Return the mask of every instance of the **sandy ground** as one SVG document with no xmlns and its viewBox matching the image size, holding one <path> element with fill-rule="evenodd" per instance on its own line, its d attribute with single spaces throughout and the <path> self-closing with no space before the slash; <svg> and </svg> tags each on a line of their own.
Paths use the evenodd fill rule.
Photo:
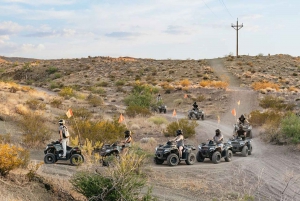
<svg viewBox="0 0 300 201">
<path fill-rule="evenodd" d="M 151 180 L 153 187 L 153 195 L 157 196 L 159 200 L 166 201 L 181 201 L 210 200 L 214 199 L 219 200 L 238 200 L 242 196 L 247 194 L 255 197 L 255 200 L 300 200 L 300 154 L 292 151 L 287 147 L 266 144 L 260 140 L 258 130 L 254 128 L 253 133 L 254 137 L 252 141 L 253 147 L 253 152 L 251 156 L 243 157 L 239 154 L 235 154 L 231 162 L 227 162 L 223 161 L 219 164 L 213 164 L 207 159 L 202 163 L 197 162 L 193 165 L 186 165 L 183 162 L 175 167 L 171 167 L 165 164 L 159 165 L 154 164 L 149 167 L 153 176 Z M 209 61 L 211 66 L 218 75 L 226 75 L 230 80 L 230 86 L 227 92 L 230 96 L 230 99 L 227 112 L 220 116 L 220 123 L 215 119 L 208 119 L 197 121 L 199 125 L 196 129 L 197 135 L 192 143 L 196 146 L 207 139 L 213 137 L 215 129 L 219 128 L 224 136 L 225 142 L 232 136 L 233 128 L 236 118 L 231 114 L 231 110 L 235 108 L 238 116 L 243 113 L 248 114 L 253 110 L 258 108 L 258 93 L 250 89 L 240 88 L 240 82 L 223 68 L 222 63 L 217 59 Z M 39 173 L 45 175 L 55 175 L 61 178 L 68 179 L 77 168 L 66 165 L 57 165 L 44 165 L 40 168 Z M 34 154 L 37 160 L 42 160 L 43 154 Z M 181 113 L 177 113 L 178 118 L 186 118 L 186 114 Z M 173 114 L 161 114 L 170 117 Z M 240 101 L 240 106 L 237 105 L 237 101 Z"/>
</svg>

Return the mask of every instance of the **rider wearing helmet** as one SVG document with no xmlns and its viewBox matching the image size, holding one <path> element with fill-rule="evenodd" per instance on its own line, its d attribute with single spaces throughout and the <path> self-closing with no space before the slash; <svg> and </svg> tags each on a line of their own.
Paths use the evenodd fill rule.
<svg viewBox="0 0 300 201">
<path fill-rule="evenodd" d="M 218 129 L 216 129 L 215 134 L 214 138 L 213 136 L 213 141 L 219 146 L 217 147 L 221 147 L 222 149 L 223 145 L 223 135 L 222 135 L 220 130 Z"/>
<path fill-rule="evenodd" d="M 66 158 L 67 146 L 69 142 L 69 136 L 65 136 L 64 134 L 69 131 L 66 130 L 68 130 L 66 126 L 65 125 L 65 120 L 61 119 L 60 121 L 59 119 L 59 133 L 60 137 L 59 141 L 61 142 L 63 150 L 63 153 L 62 158 Z"/>
<path fill-rule="evenodd" d="M 243 113 L 238 119 L 238 123 L 241 124 L 249 123 L 245 117 Z"/>
<path fill-rule="evenodd" d="M 182 158 L 182 152 L 184 144 L 184 138 L 182 130 L 181 131 L 180 129 L 176 131 L 177 138 L 176 136 L 173 140 L 173 141 L 177 142 L 177 146 L 179 150 L 179 157 Z"/>
<path fill-rule="evenodd" d="M 198 110 L 198 106 L 196 102 L 194 102 L 193 105 L 193 110 L 197 111 Z"/>
<path fill-rule="evenodd" d="M 246 135 L 246 132 L 243 128 L 243 124 L 242 126 L 240 123 L 239 128 L 237 131 L 237 137 L 242 137 L 244 139 Z"/>
<path fill-rule="evenodd" d="M 131 135 L 131 131 L 127 130 L 124 132 L 125 136 L 124 135 L 125 139 L 123 142 L 125 147 L 130 147 L 131 146 L 132 136 Z"/>
</svg>

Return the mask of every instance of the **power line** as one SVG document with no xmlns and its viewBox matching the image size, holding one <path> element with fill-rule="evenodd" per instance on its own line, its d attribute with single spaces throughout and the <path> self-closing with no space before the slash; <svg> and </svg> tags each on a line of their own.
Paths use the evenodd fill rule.
<svg viewBox="0 0 300 201">
<path fill-rule="evenodd" d="M 202 0 L 203 2 L 210 11 L 217 17 L 216 15 L 206 3 L 204 0 Z"/>
<path fill-rule="evenodd" d="M 233 17 L 229 11 L 223 0 L 220 0 L 221 4 L 223 4 L 223 5 L 227 11 L 230 16 Z"/>
</svg>

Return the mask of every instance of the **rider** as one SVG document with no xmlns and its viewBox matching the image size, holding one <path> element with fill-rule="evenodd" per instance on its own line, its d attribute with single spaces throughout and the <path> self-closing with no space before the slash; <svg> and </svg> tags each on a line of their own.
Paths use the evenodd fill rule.
<svg viewBox="0 0 300 201">
<path fill-rule="evenodd" d="M 184 144 L 184 138 L 182 130 L 181 131 L 180 129 L 176 131 L 177 138 L 176 136 L 173 140 L 173 141 L 177 142 L 177 146 L 179 150 L 179 157 L 182 158 L 182 152 Z"/>
<path fill-rule="evenodd" d="M 61 119 L 60 121 L 59 119 L 59 137 L 60 135 L 59 141 L 61 142 L 63 150 L 63 153 L 62 158 L 66 158 L 67 148 L 67 146 L 69 142 L 69 136 L 66 136 L 65 133 L 68 130 L 65 124 L 65 120 Z"/>
<path fill-rule="evenodd" d="M 218 145 L 216 146 L 221 147 L 222 150 L 223 144 L 223 135 L 222 135 L 220 130 L 218 129 L 216 129 L 215 133 L 216 133 L 214 137 L 213 136 L 213 141 Z"/>
<path fill-rule="evenodd" d="M 125 136 L 124 135 L 125 139 L 126 140 L 122 141 L 124 143 L 124 147 L 131 147 L 132 138 L 131 133 L 131 131 L 127 130 L 124 132 Z"/>
<path fill-rule="evenodd" d="M 193 106 L 193 110 L 198 111 L 198 106 L 196 102 L 194 102 Z"/>
<path fill-rule="evenodd" d="M 245 132 L 242 125 L 239 125 L 239 128 L 237 132 L 237 137 L 242 137 L 243 141 L 244 140 L 246 135 L 246 130 Z"/>
<path fill-rule="evenodd" d="M 162 98 L 160 94 L 158 94 L 157 98 L 157 102 L 161 102 L 162 100 Z"/>
<path fill-rule="evenodd" d="M 243 113 L 238 119 L 238 123 L 241 124 L 249 123 L 247 119 L 245 117 Z"/>
</svg>

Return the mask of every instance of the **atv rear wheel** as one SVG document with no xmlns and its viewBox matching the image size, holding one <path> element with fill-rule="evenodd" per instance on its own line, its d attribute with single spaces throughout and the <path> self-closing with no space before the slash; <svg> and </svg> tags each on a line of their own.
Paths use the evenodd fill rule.
<svg viewBox="0 0 300 201">
<path fill-rule="evenodd" d="M 56 158 L 54 154 L 52 153 L 47 153 L 44 158 L 44 159 L 45 164 L 54 164 L 56 162 Z"/>
<path fill-rule="evenodd" d="M 250 145 L 250 148 L 248 150 L 248 155 L 251 155 L 252 153 L 252 145 Z"/>
<path fill-rule="evenodd" d="M 217 151 L 213 153 L 212 158 L 212 162 L 216 164 L 218 164 L 220 162 L 221 158 L 221 153 Z"/>
<path fill-rule="evenodd" d="M 196 157 L 197 161 L 199 162 L 203 162 L 205 159 L 200 153 L 198 150 Z"/>
<path fill-rule="evenodd" d="M 156 157 L 154 157 L 154 160 L 155 164 L 163 164 L 164 162 L 165 161 Z"/>
<path fill-rule="evenodd" d="M 194 153 L 189 153 L 187 158 L 186 163 L 188 165 L 193 165 L 195 163 L 196 157 Z"/>
<path fill-rule="evenodd" d="M 166 108 L 164 111 L 165 115 L 166 113 Z"/>
<path fill-rule="evenodd" d="M 231 150 L 227 150 L 227 157 L 226 155 L 225 160 L 226 162 L 230 162 L 232 159 L 233 154 Z"/>
<path fill-rule="evenodd" d="M 241 153 L 242 153 L 242 156 L 247 157 L 248 153 L 248 147 L 246 146 L 244 146 Z"/>
<path fill-rule="evenodd" d="M 78 154 L 74 154 L 70 157 L 70 161 L 71 165 L 77 166 L 83 163 L 84 161 L 84 159 L 82 155 Z"/>
<path fill-rule="evenodd" d="M 201 118 L 201 120 L 204 120 L 204 115 L 202 115 Z"/>
<path fill-rule="evenodd" d="M 173 166 L 174 166 L 178 165 L 179 161 L 179 157 L 175 154 L 171 154 L 167 157 L 167 161 L 168 165 Z"/>
</svg>

